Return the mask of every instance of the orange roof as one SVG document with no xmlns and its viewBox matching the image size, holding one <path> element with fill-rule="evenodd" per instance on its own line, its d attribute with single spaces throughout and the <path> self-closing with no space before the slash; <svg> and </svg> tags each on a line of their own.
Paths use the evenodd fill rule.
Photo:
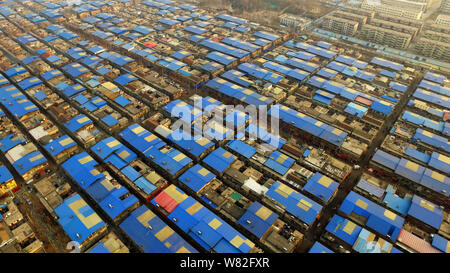
<svg viewBox="0 0 450 273">
<path fill-rule="evenodd" d="M 156 43 L 148 42 L 143 45 L 151 49 L 152 48 L 158 45 Z"/>
</svg>

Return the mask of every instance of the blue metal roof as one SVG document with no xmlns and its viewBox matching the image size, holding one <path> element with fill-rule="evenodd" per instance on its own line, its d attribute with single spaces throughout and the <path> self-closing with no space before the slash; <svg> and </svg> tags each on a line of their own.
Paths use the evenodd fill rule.
<svg viewBox="0 0 450 273">
<path fill-rule="evenodd" d="M 295 160 L 276 150 L 272 152 L 272 153 L 269 157 L 265 162 L 264 165 L 268 167 L 281 175 L 285 175 L 286 173 L 295 162 Z"/>
<path fill-rule="evenodd" d="M 158 20 L 158 22 L 169 26 L 173 26 L 173 25 L 181 23 L 180 21 L 167 18 L 162 18 Z"/>
<path fill-rule="evenodd" d="M 246 125 L 246 122 L 249 121 L 250 118 L 251 117 L 244 112 L 236 109 L 230 113 L 225 116 L 225 122 L 227 125 L 231 125 L 234 127 L 239 128 Z"/>
<path fill-rule="evenodd" d="M 314 244 L 308 252 L 309 253 L 334 253 L 334 252 L 323 245 L 319 242 L 315 242 Z"/>
<path fill-rule="evenodd" d="M 230 55 L 239 59 L 243 58 L 251 54 L 247 51 L 233 47 L 229 46 L 225 44 L 208 39 L 200 42 L 200 45 L 204 46 L 210 49 L 211 50 L 215 50 L 221 52 L 225 54 Z"/>
<path fill-rule="evenodd" d="M 20 175 L 23 175 L 35 167 L 39 166 L 47 162 L 47 159 L 38 151 L 34 151 L 22 157 L 16 161 L 12 164 L 13 166 L 17 171 Z"/>
<path fill-rule="evenodd" d="M 272 41 L 274 41 L 280 38 L 278 35 L 273 34 L 263 31 L 258 31 L 252 34 L 255 36 L 264 39 Z"/>
<path fill-rule="evenodd" d="M 175 143 L 190 154 L 195 155 L 193 156 L 198 157 L 202 154 L 208 149 L 214 145 L 214 143 L 201 135 L 197 135 L 193 136 L 183 131 L 183 129 L 178 129 L 170 133 L 167 137 L 168 139 Z"/>
<path fill-rule="evenodd" d="M 63 201 L 63 203 L 56 208 L 55 213 L 59 216 L 58 221 L 63 228 L 67 235 L 74 241 L 81 243 L 98 230 L 106 225 L 100 218 L 84 200 L 77 194 Z"/>
<path fill-rule="evenodd" d="M 240 49 L 245 50 L 249 52 L 253 52 L 259 49 L 260 47 L 248 42 L 243 41 L 235 38 L 225 38 L 221 40 L 221 42 Z"/>
<path fill-rule="evenodd" d="M 200 100 L 194 100 L 194 107 L 195 107 L 202 110 L 205 113 L 210 113 L 215 109 L 218 107 L 224 106 L 223 105 L 223 103 L 209 96 L 205 96 L 207 97 L 204 97 Z"/>
<path fill-rule="evenodd" d="M 253 234 L 259 238 L 262 238 L 263 236 L 278 218 L 278 215 L 258 202 L 254 202 L 249 206 L 245 212 L 238 221 L 238 223 Z"/>
<path fill-rule="evenodd" d="M 189 41 L 193 41 L 191 42 L 197 43 L 205 39 L 205 37 L 204 36 L 196 35 L 191 35 L 188 39 Z"/>
<path fill-rule="evenodd" d="M 202 188 L 210 182 L 215 179 L 216 176 L 210 172 L 205 168 L 199 164 L 194 165 L 194 166 L 187 170 L 179 177 L 179 181 L 180 181 L 195 192 L 199 192 Z"/>
<path fill-rule="evenodd" d="M 66 150 L 74 146 L 76 146 L 76 144 L 72 139 L 72 138 L 67 135 L 65 135 L 53 140 L 49 143 L 44 146 L 45 149 L 54 157 L 60 154 Z"/>
<path fill-rule="evenodd" d="M 83 152 L 72 157 L 63 163 L 62 166 L 69 175 L 88 193 L 109 216 L 114 219 L 131 207 L 138 203 L 138 199 L 133 195 L 124 187 L 118 186 L 114 187 L 110 182 L 106 180 L 104 174 L 95 171 L 95 165 L 99 164 L 85 152 Z"/>
<path fill-rule="evenodd" d="M 56 69 L 54 70 L 48 71 L 40 75 L 46 80 L 47 80 L 47 81 L 52 79 L 63 74 L 62 73 L 60 70 Z"/>
<path fill-rule="evenodd" d="M 374 57 L 370 62 L 377 65 L 387 68 L 397 71 L 398 71 L 402 70 L 404 66 L 400 64 L 390 61 L 378 57 Z"/>
<path fill-rule="evenodd" d="M 393 110 L 394 106 L 393 104 L 383 100 L 375 99 L 370 107 L 372 109 L 383 114 L 387 115 Z"/>
<path fill-rule="evenodd" d="M 6 166 L 0 166 L 0 185 L 13 179 L 13 177 L 11 173 L 9 171 Z"/>
<path fill-rule="evenodd" d="M 443 137 L 422 129 L 418 128 L 415 133 L 413 137 L 413 142 L 419 141 L 440 149 L 441 149 L 447 152 L 450 152 L 450 145 L 447 138 Z"/>
<path fill-rule="evenodd" d="M 321 69 L 316 73 L 320 76 L 330 79 L 334 78 L 338 73 L 338 72 L 328 68 L 326 68 L 325 67 Z"/>
<path fill-rule="evenodd" d="M 245 73 L 232 69 L 231 69 L 222 74 L 221 77 L 234 82 L 242 86 L 246 87 L 250 87 L 253 83 L 253 82 L 242 77 L 245 76 Z"/>
<path fill-rule="evenodd" d="M 407 214 L 433 227 L 437 230 L 439 230 L 442 222 L 443 222 L 443 213 L 442 209 L 438 206 L 429 201 L 422 198 L 416 195 L 413 195 L 412 202 Z"/>
<path fill-rule="evenodd" d="M 16 66 L 4 71 L 4 72 L 8 78 L 11 78 L 17 75 L 19 75 L 27 72 L 27 71 L 24 67 L 20 66 Z"/>
<path fill-rule="evenodd" d="M 347 68 L 349 67 L 336 61 L 333 61 L 329 63 L 328 62 L 327 67 L 336 71 L 341 72 L 345 70 L 345 69 L 349 69 Z"/>
<path fill-rule="evenodd" d="M 36 38 L 30 35 L 22 35 L 24 36 L 17 37 L 18 42 L 22 44 L 26 44 L 25 45 L 31 42 L 35 42 L 38 41 Z"/>
<path fill-rule="evenodd" d="M 382 75 L 390 78 L 394 78 L 398 75 L 396 74 L 398 73 L 394 72 L 388 70 L 382 69 L 380 73 Z"/>
<path fill-rule="evenodd" d="M 277 149 L 281 148 L 286 142 L 286 140 L 280 137 L 268 132 L 264 129 L 252 123 L 246 128 L 246 132 L 251 136 L 249 137 L 255 137 L 269 144 Z"/>
<path fill-rule="evenodd" d="M 211 152 L 208 156 L 203 159 L 203 162 L 219 173 L 223 173 L 236 159 L 236 156 L 233 155 L 229 152 L 225 150 L 221 147 L 219 147 L 219 148 Z"/>
<path fill-rule="evenodd" d="M 318 41 L 317 43 L 316 41 L 316 45 L 323 48 L 328 49 L 331 47 L 331 44 L 327 42 L 322 41 Z"/>
<path fill-rule="evenodd" d="M 313 59 L 316 55 L 308 52 L 303 51 L 291 52 L 292 51 L 286 53 L 286 55 L 290 56 L 295 57 L 302 60 L 309 61 Z"/>
<path fill-rule="evenodd" d="M 449 157 L 439 153 L 433 151 L 429 161 L 428 164 L 430 166 L 445 173 L 450 174 L 450 159 Z"/>
<path fill-rule="evenodd" d="M 240 140 L 236 139 L 237 140 L 232 140 L 227 143 L 227 146 L 234 151 L 249 159 L 250 158 L 255 154 L 257 150 L 256 148 L 245 143 Z"/>
<path fill-rule="evenodd" d="M 343 241 L 347 243 L 352 246 L 353 246 L 357 239 L 360 232 L 361 232 L 362 228 L 358 225 L 353 222 L 338 215 L 334 215 L 326 227 L 326 231 L 327 231 Z"/>
<path fill-rule="evenodd" d="M 236 23 L 240 25 L 249 22 L 245 19 L 244 19 L 236 17 L 226 14 L 221 14 L 217 16 L 216 17 L 216 18 L 227 21 Z"/>
<path fill-rule="evenodd" d="M 376 196 L 374 197 L 380 198 L 384 196 L 385 190 L 371 183 L 366 180 L 361 178 L 356 187 L 365 191 L 371 195 Z"/>
<path fill-rule="evenodd" d="M 82 152 L 73 156 L 62 164 L 62 166 L 69 174 L 82 188 L 86 190 L 88 188 L 93 184 L 98 181 L 102 181 L 106 176 L 102 173 L 91 172 L 98 163 L 90 156 L 86 152 Z"/>
<path fill-rule="evenodd" d="M 320 103 L 322 103 L 328 105 L 329 105 L 335 96 L 334 94 L 326 92 L 327 91 L 320 90 L 316 90 L 313 99 L 314 100 Z"/>
<path fill-rule="evenodd" d="M 390 236 L 391 240 L 396 240 L 403 226 L 404 218 L 386 209 L 379 205 L 356 193 L 351 191 L 347 196 L 341 205 L 339 210 L 349 216 L 352 212 L 363 217 L 367 218 L 366 225 L 379 233 L 385 236 Z"/>
<path fill-rule="evenodd" d="M 78 47 L 74 47 L 66 51 L 67 54 L 74 60 L 78 60 L 87 56 L 87 53 L 82 49 Z"/>
<path fill-rule="evenodd" d="M 84 73 L 88 72 L 88 69 L 80 64 L 78 63 L 71 63 L 61 68 L 73 77 L 75 77 L 75 78 L 83 74 Z"/>
<path fill-rule="evenodd" d="M 109 195 L 105 196 L 101 201 L 97 201 L 99 205 L 113 220 L 125 211 L 130 208 L 137 204 L 139 201 L 134 195 L 130 194 L 128 190 L 124 187 L 119 187 L 111 191 Z"/>
<path fill-rule="evenodd" d="M 188 197 L 179 204 L 167 217 L 176 223 L 178 226 L 201 245 L 206 250 L 213 250 L 219 253 L 248 253 L 253 249 L 254 243 L 249 240 L 244 236 L 208 209 L 191 197 Z"/>
<path fill-rule="evenodd" d="M 168 226 L 157 216 L 147 208 L 145 206 L 141 206 L 131 213 L 129 217 L 124 220 L 120 226 L 141 249 L 146 253 L 197 253 L 197 251 L 172 229 Z"/>
<path fill-rule="evenodd" d="M 280 119 L 289 124 L 301 130 L 313 135 L 339 147 L 341 146 L 347 136 L 347 133 L 341 130 L 317 120 L 305 114 L 298 112 L 283 105 L 276 105 L 272 106 L 268 112 L 273 117 Z"/>
<path fill-rule="evenodd" d="M 376 235 L 367 230 L 363 228 L 359 234 L 357 239 L 353 247 L 354 250 L 360 253 L 403 253 L 395 248 L 392 244 L 381 238 L 376 239 Z"/>
<path fill-rule="evenodd" d="M 203 65 L 202 68 L 203 69 L 207 71 L 212 73 L 224 67 L 224 66 L 218 63 L 212 61 L 210 62 L 209 62 Z M 211 54 L 210 52 L 208 55 Z"/>
<path fill-rule="evenodd" d="M 114 83 L 115 82 L 120 85 L 124 86 L 133 81 L 137 80 L 138 79 L 134 76 L 130 74 L 123 74 L 114 79 Z"/>
<path fill-rule="evenodd" d="M 108 116 L 103 117 L 101 120 L 110 127 L 111 127 L 119 123 L 119 121 L 117 119 L 110 115 L 106 115 Z"/>
<path fill-rule="evenodd" d="M 320 66 L 314 63 L 305 61 L 301 59 L 296 58 L 292 58 L 288 60 L 288 64 L 300 69 L 309 72 L 313 72 Z M 325 73 L 325 77 L 330 78 L 334 77 L 337 73 L 338 72 L 334 71 L 324 68 L 321 69 L 322 73 L 326 72 Z M 317 73 L 320 75 L 319 73 L 320 71 Z"/>
<path fill-rule="evenodd" d="M 9 80 L 7 79 L 2 75 L 0 75 L 0 85 L 10 84 Z"/>
<path fill-rule="evenodd" d="M 285 210 L 287 211 L 299 219 L 306 224 L 311 225 L 315 220 L 318 215 L 322 209 L 322 206 L 300 193 L 289 187 L 279 182 L 275 182 L 269 189 L 265 195 L 275 200 L 287 209 Z"/>
<path fill-rule="evenodd" d="M 200 27 L 190 25 L 183 29 L 186 31 L 197 35 L 200 35 L 208 31 L 208 30 L 205 29 Z"/>
<path fill-rule="evenodd" d="M 192 53 L 184 50 L 178 50 L 180 51 L 174 52 L 174 53 L 170 55 L 172 57 L 179 60 L 183 60 L 186 57 L 192 55 Z"/>
<path fill-rule="evenodd" d="M 114 153 L 118 155 L 121 159 L 128 163 L 137 158 L 137 155 L 116 139 L 115 138 L 111 136 L 98 142 L 92 148 L 91 146 L 91 151 L 98 155 L 100 158 L 105 159 L 109 156 Z"/>
<path fill-rule="evenodd" d="M 410 207 L 411 203 L 411 202 L 410 198 L 402 198 L 388 191 L 387 190 L 386 194 L 383 199 L 383 203 L 385 203 L 388 207 L 401 214 L 404 216 L 406 216 Z"/>
<path fill-rule="evenodd" d="M 425 170 L 422 177 L 420 181 L 420 184 L 436 192 L 448 197 L 450 194 L 450 181 L 449 177 L 441 174 L 435 171 L 425 168 Z"/>
<path fill-rule="evenodd" d="M 450 96 L 450 88 L 444 87 L 432 82 L 424 80 L 422 80 L 419 85 L 419 87 L 426 89 L 447 97 Z"/>
<path fill-rule="evenodd" d="M 214 61 L 224 65 L 228 65 L 237 60 L 236 58 L 230 56 L 217 51 L 213 51 L 209 53 L 204 57 L 206 58 Z"/>
<path fill-rule="evenodd" d="M 446 76 L 437 74 L 429 71 L 425 74 L 424 79 L 431 81 L 432 81 L 439 84 L 443 84 L 443 82 L 447 79 Z"/>
<path fill-rule="evenodd" d="M 1 140 L 0 141 L 0 150 L 5 153 L 6 152 L 11 149 L 17 145 L 22 143 L 26 143 L 26 141 L 24 138 L 20 138 L 17 136 L 13 134 L 10 134 L 6 136 Z"/>
<path fill-rule="evenodd" d="M 166 171 L 171 175 L 176 175 L 179 171 L 192 162 L 192 160 L 184 154 L 178 150 L 172 147 L 167 146 L 163 141 L 157 145 L 149 149 L 148 152 L 145 152 L 145 155 L 149 157 L 152 162 L 153 162 Z"/>
<path fill-rule="evenodd" d="M 400 160 L 399 158 L 385 152 L 379 149 L 378 149 L 372 158 L 372 162 L 373 161 L 382 165 L 393 170 L 395 170 Z"/>
<path fill-rule="evenodd" d="M 66 96 L 71 97 L 72 97 L 86 90 L 83 86 L 77 83 L 71 86 L 66 85 L 68 86 L 63 87 L 62 91 Z"/>
<path fill-rule="evenodd" d="M 407 147 L 404 153 L 412 158 L 414 158 L 423 162 L 423 163 L 427 163 L 430 161 L 431 157 L 430 155 L 423 153 L 417 150 L 410 147 Z"/>
<path fill-rule="evenodd" d="M 433 237 L 432 246 L 444 252 L 445 253 L 450 253 L 450 243 L 448 240 L 441 236 L 437 234 L 434 234 Z"/>
<path fill-rule="evenodd" d="M 317 172 L 309 179 L 307 183 L 303 188 L 306 192 L 308 192 L 324 201 L 324 202 L 328 202 L 332 196 L 336 191 L 339 185 L 338 183 L 334 181 L 330 178 L 318 172 Z"/>
<path fill-rule="evenodd" d="M 362 118 L 364 115 L 368 110 L 368 108 L 361 106 L 352 102 L 350 102 L 347 106 L 344 111 L 352 115 L 354 115 L 360 118 Z"/>
<path fill-rule="evenodd" d="M 136 149 L 141 152 L 147 155 L 149 150 L 153 147 L 159 145 L 164 142 L 156 136 L 145 129 L 138 124 L 133 124 L 118 134 L 124 139 L 124 140 Z"/>
<path fill-rule="evenodd" d="M 71 132 L 75 132 L 88 125 L 92 123 L 92 119 L 91 121 L 86 115 L 85 117 L 84 113 L 73 118 L 69 121 L 64 124 Z"/>
</svg>

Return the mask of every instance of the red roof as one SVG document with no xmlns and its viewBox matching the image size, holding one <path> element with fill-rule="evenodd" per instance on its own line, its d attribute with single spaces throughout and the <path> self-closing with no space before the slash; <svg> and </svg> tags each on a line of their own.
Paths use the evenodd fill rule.
<svg viewBox="0 0 450 273">
<path fill-rule="evenodd" d="M 373 101 L 370 100 L 366 98 L 359 96 L 357 96 L 355 100 L 356 101 L 369 106 L 372 105 Z"/>
<path fill-rule="evenodd" d="M 143 45 L 151 49 L 152 48 L 157 46 L 157 44 L 156 43 L 148 42 Z"/>
<path fill-rule="evenodd" d="M 420 253 L 442 253 L 442 252 L 434 248 L 431 244 L 411 233 L 403 229 L 402 229 L 397 240 L 407 246 Z"/>
<path fill-rule="evenodd" d="M 165 210 L 169 213 L 171 213 L 179 204 L 176 200 L 171 197 L 165 192 L 163 191 L 155 197 L 154 201 L 158 204 Z"/>
</svg>

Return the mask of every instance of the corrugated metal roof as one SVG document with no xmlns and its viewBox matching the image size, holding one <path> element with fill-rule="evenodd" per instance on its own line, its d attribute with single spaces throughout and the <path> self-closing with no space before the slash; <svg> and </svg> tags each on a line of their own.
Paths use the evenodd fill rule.
<svg viewBox="0 0 450 273">
<path fill-rule="evenodd" d="M 269 157 L 265 162 L 264 165 L 268 167 L 281 175 L 285 175 L 286 173 L 295 162 L 295 160 L 280 152 L 276 150 L 272 152 L 272 153 Z"/>
<path fill-rule="evenodd" d="M 240 154 L 246 158 L 250 158 L 255 154 L 257 150 L 255 147 L 248 145 L 248 144 L 236 139 L 237 140 L 232 140 L 227 143 L 227 146 L 234 151 Z"/>
<path fill-rule="evenodd" d="M 238 223 L 253 234 L 259 238 L 262 238 L 263 236 L 277 219 L 278 219 L 278 215 L 258 202 L 255 202 L 250 205 L 242 216 L 238 221 Z"/>
<path fill-rule="evenodd" d="M 376 235 L 367 230 L 363 228 L 359 234 L 357 239 L 353 247 L 354 250 L 360 253 L 403 253 L 395 248 L 392 244 L 381 238 L 376 238 Z"/>
<path fill-rule="evenodd" d="M 318 197 L 325 202 L 328 202 L 332 196 L 336 191 L 339 185 L 338 183 L 334 181 L 330 178 L 318 172 L 317 172 L 309 179 L 307 183 L 302 189 L 306 191 L 317 197 Z"/>
<path fill-rule="evenodd" d="M 197 251 L 173 230 L 168 226 L 157 216 L 147 208 L 145 206 L 141 206 L 131 213 L 132 214 L 119 225 L 141 249 L 146 253 L 197 253 Z"/>
<path fill-rule="evenodd" d="M 443 222 L 443 212 L 441 208 L 433 203 L 418 196 L 414 194 L 411 205 L 408 211 L 408 215 L 409 215 L 439 230 L 442 222 Z"/>
<path fill-rule="evenodd" d="M 84 200 L 77 194 L 63 201 L 63 203 L 56 208 L 55 213 L 59 216 L 58 221 L 63 228 L 67 235 L 74 241 L 81 243 L 98 230 L 106 225 L 100 218 Z"/>
<path fill-rule="evenodd" d="M 404 222 L 404 218 L 390 211 L 360 195 L 352 191 L 347 195 L 347 196 L 340 207 L 339 210 L 349 216 L 352 212 L 363 217 L 367 218 L 366 226 L 371 228 L 383 235 L 388 236 L 393 240 L 396 240 Z"/>
<path fill-rule="evenodd" d="M 170 213 L 183 201 L 187 198 L 188 198 L 188 195 L 183 192 L 182 190 L 175 186 L 176 185 L 171 184 L 155 197 L 151 202 L 153 204 L 164 209 L 166 212 Z"/>
<path fill-rule="evenodd" d="M 175 222 L 182 230 L 186 232 L 195 240 L 207 250 L 213 250 L 219 253 L 248 253 L 254 247 L 254 243 L 241 234 L 228 224 L 212 212 L 191 197 L 187 197 L 172 213 L 168 214 L 168 218 Z"/>
<path fill-rule="evenodd" d="M 360 232 L 361 232 L 362 228 L 358 225 L 353 222 L 338 215 L 334 215 L 326 227 L 326 231 L 327 231 L 343 241 L 347 243 L 352 246 L 353 246 L 357 239 Z"/>
<path fill-rule="evenodd" d="M 314 221 L 322 209 L 322 206 L 298 192 L 291 188 L 279 182 L 275 182 L 269 189 L 265 195 L 275 200 L 279 203 L 286 208 L 287 211 L 299 219 L 306 224 L 311 225 Z"/>
<path fill-rule="evenodd" d="M 236 159 L 236 156 L 225 150 L 221 147 L 219 147 L 219 148 L 211 152 L 208 156 L 204 158 L 203 162 L 215 170 L 219 173 L 223 173 Z"/>
<path fill-rule="evenodd" d="M 432 246 L 441 251 L 445 253 L 450 253 L 450 243 L 448 240 L 437 234 L 434 234 L 433 237 Z"/>
<path fill-rule="evenodd" d="M 39 151 L 35 151 L 25 155 L 16 161 L 12 164 L 13 166 L 21 176 L 25 174 L 32 169 L 43 164 L 47 162 L 47 160 Z"/>
<path fill-rule="evenodd" d="M 382 165 L 393 170 L 395 170 L 397 167 L 400 161 L 400 158 L 394 156 L 383 151 L 379 149 L 378 149 L 372 158 L 372 162 L 373 161 Z"/>
<path fill-rule="evenodd" d="M 399 242 L 405 245 L 418 252 L 419 253 L 440 253 L 442 252 L 434 248 L 431 244 L 411 233 L 403 229 L 402 229 L 397 240 Z"/>
<path fill-rule="evenodd" d="M 334 253 L 334 252 L 323 245 L 319 242 L 315 242 L 314 244 L 308 252 L 309 253 Z"/>
<path fill-rule="evenodd" d="M 204 167 L 199 164 L 197 164 L 192 167 L 184 172 L 179 178 L 179 182 L 180 181 L 195 192 L 199 192 L 202 188 L 213 180 L 214 180 L 216 176 L 209 171 Z"/>
<path fill-rule="evenodd" d="M 72 138 L 67 135 L 63 135 L 63 136 L 53 140 L 44 146 L 45 149 L 54 157 L 55 157 L 60 154 L 66 150 L 75 146 L 76 146 L 76 144 L 73 140 Z"/>
</svg>

